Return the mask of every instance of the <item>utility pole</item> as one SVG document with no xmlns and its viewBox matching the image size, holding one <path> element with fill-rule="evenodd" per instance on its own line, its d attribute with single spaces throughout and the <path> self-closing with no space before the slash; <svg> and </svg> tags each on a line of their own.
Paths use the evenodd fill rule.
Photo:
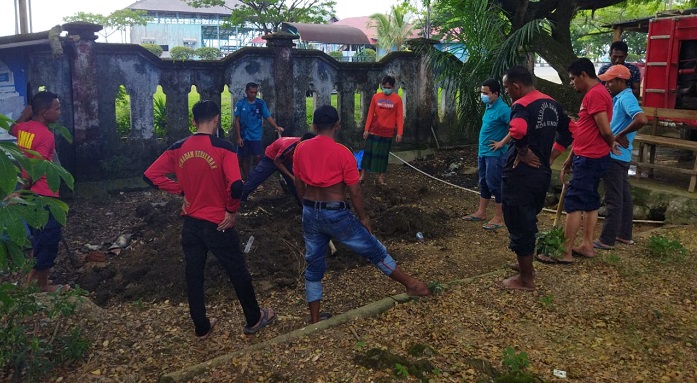
<svg viewBox="0 0 697 383">
<path fill-rule="evenodd" d="M 29 33 L 28 20 L 28 15 L 27 0 L 17 0 L 16 4 L 18 9 L 19 23 L 20 34 L 25 34 Z"/>
</svg>

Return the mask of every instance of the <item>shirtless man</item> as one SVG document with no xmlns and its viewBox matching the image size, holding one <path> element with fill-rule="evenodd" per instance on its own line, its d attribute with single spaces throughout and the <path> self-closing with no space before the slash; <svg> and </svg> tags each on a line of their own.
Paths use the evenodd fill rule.
<svg viewBox="0 0 697 383">
<path fill-rule="evenodd" d="M 426 296 L 430 294 L 427 284 L 402 271 L 379 240 L 372 236 L 369 219 L 365 213 L 363 200 L 359 183 L 359 174 L 353 152 L 334 140 L 340 126 L 338 114 L 334 107 L 326 105 L 315 110 L 313 118 L 313 127 L 319 136 L 299 143 L 296 149 L 294 159 L 295 184 L 299 197 L 303 199 L 303 230 L 306 249 L 306 295 L 311 317 L 311 324 L 320 321 L 320 301 L 322 297 L 322 280 L 326 267 L 325 259 L 330 239 L 338 240 L 353 251 L 368 259 L 386 275 L 405 286 L 407 295 L 418 296 Z M 347 190 L 350 195 L 358 220 L 349 210 L 345 197 Z"/>
</svg>

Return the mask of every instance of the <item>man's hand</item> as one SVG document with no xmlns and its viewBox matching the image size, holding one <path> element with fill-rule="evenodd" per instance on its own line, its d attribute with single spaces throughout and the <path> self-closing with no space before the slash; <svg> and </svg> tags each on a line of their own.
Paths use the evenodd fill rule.
<svg viewBox="0 0 697 383">
<path fill-rule="evenodd" d="M 218 225 L 217 230 L 222 231 L 232 228 L 234 226 L 237 214 L 237 212 L 231 213 L 226 211 L 224 220 Z"/>
<path fill-rule="evenodd" d="M 396 142 L 398 143 L 402 141 L 402 135 L 396 135 Z"/>
<path fill-rule="evenodd" d="M 530 150 L 525 150 L 520 152 L 519 150 L 514 162 L 513 168 L 516 168 L 519 164 L 521 162 L 533 168 L 539 168 L 541 164 L 540 159 Z"/>
<path fill-rule="evenodd" d="M 363 136 L 364 139 L 367 139 L 369 134 L 369 133 L 368 131 L 364 131 Z"/>
<path fill-rule="evenodd" d="M 573 156 L 569 156 L 567 160 L 566 159 L 562 165 L 562 167 L 560 175 L 560 179 L 562 183 L 565 183 L 565 175 L 568 174 L 572 174 L 573 170 L 572 169 L 572 161 L 570 160 Z"/>
<path fill-rule="evenodd" d="M 490 140 L 489 148 L 494 151 L 501 149 L 505 144 L 504 144 L 503 140 L 501 141 Z"/>
<path fill-rule="evenodd" d="M 276 126 L 276 130 L 279 134 L 283 132 L 285 130 L 284 128 L 280 126 Z"/>
<path fill-rule="evenodd" d="M 622 154 L 621 149 L 622 146 L 621 145 L 618 141 L 614 141 L 612 146 L 611 147 L 611 152 L 616 155 L 618 155 L 618 156 Z M 626 146 L 625 147 L 626 149 Z"/>
<path fill-rule="evenodd" d="M 237 138 L 237 145 L 241 147 L 244 145 L 244 140 L 240 137 L 241 138 Z"/>
<path fill-rule="evenodd" d="M 618 144 L 624 148 L 628 148 L 629 144 L 629 142 L 626 136 L 624 135 L 619 135 L 615 136 L 615 143 Z"/>
<path fill-rule="evenodd" d="M 360 219 L 360 223 L 372 234 L 372 230 L 371 228 L 369 219 L 366 217 L 367 218 Z"/>
</svg>

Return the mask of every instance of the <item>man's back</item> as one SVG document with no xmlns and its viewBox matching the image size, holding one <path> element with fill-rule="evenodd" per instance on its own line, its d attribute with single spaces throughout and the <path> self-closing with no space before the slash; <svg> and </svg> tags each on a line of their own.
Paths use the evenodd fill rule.
<svg viewBox="0 0 697 383">
<path fill-rule="evenodd" d="M 513 167 L 518 151 L 515 145 L 516 141 L 525 140 L 529 148 L 540 160 L 541 165 L 539 169 L 551 173 L 549 162 L 553 145 L 556 139 L 565 146 L 571 143 L 571 137 L 568 129 L 570 121 L 569 117 L 565 114 L 561 105 L 551 97 L 539 91 L 535 90 L 517 100 L 511 107 L 511 132 L 513 143 L 509 147 L 504 168 L 504 173 L 512 173 L 525 174 L 531 172 L 537 172 L 538 170 L 521 163 L 514 169 Z"/>
<path fill-rule="evenodd" d="M 352 185 L 358 183 L 359 176 L 355 157 L 349 149 L 333 140 L 329 137 L 318 135 L 317 137 L 299 143 L 295 151 L 293 168 L 295 175 L 301 179 L 307 185 L 321 188 L 331 186 L 342 182 L 347 185 Z"/>
<path fill-rule="evenodd" d="M 55 152 L 55 138 L 53 134 L 46 126 L 39 122 L 32 120 L 14 125 L 10 133 L 17 138 L 17 145 L 24 150 L 30 150 L 39 153 L 44 160 L 51 161 Z M 45 175 L 31 185 L 31 190 L 40 195 L 47 196 L 58 197 L 58 191 L 54 192 L 49 188 Z M 27 153 L 28 157 L 34 157 L 34 155 Z"/>
</svg>

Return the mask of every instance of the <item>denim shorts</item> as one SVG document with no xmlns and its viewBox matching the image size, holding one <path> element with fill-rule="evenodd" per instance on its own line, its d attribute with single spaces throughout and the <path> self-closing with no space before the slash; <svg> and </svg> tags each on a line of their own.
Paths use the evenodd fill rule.
<svg viewBox="0 0 697 383">
<path fill-rule="evenodd" d="M 240 157 L 259 156 L 263 154 L 263 148 L 262 141 L 250 141 L 244 140 L 244 146 L 238 146 L 237 154 Z"/>
<path fill-rule="evenodd" d="M 368 231 L 352 213 L 346 207 L 339 209 L 327 209 L 304 206 L 302 222 L 306 250 L 305 259 L 307 264 L 305 272 L 306 286 L 306 296 L 308 303 L 321 299 L 321 282 L 327 267 L 325 258 L 328 251 L 329 240 L 333 239 L 341 243 L 357 254 L 367 259 L 376 266 L 386 275 L 390 275 L 394 269 L 396 263 L 388 253 L 384 245 Z"/>
<path fill-rule="evenodd" d="M 480 196 L 485 199 L 491 199 L 492 195 L 497 203 L 501 203 L 501 189 L 503 165 L 505 156 L 500 155 L 498 156 L 482 156 L 478 157 L 479 180 L 480 188 Z"/>
<path fill-rule="evenodd" d="M 61 239 L 61 225 L 49 212 L 49 220 L 43 228 L 31 228 L 31 240 L 35 262 L 34 269 L 39 270 L 45 270 L 53 267 L 57 256 L 59 244 Z"/>
<path fill-rule="evenodd" d="M 573 176 L 569 184 L 567 194 L 564 200 L 564 208 L 567 213 L 578 211 L 591 211 L 598 210 L 600 206 L 600 197 L 598 190 L 600 181 L 610 166 L 610 155 L 599 158 L 590 158 L 576 155 L 573 159 Z"/>
</svg>

